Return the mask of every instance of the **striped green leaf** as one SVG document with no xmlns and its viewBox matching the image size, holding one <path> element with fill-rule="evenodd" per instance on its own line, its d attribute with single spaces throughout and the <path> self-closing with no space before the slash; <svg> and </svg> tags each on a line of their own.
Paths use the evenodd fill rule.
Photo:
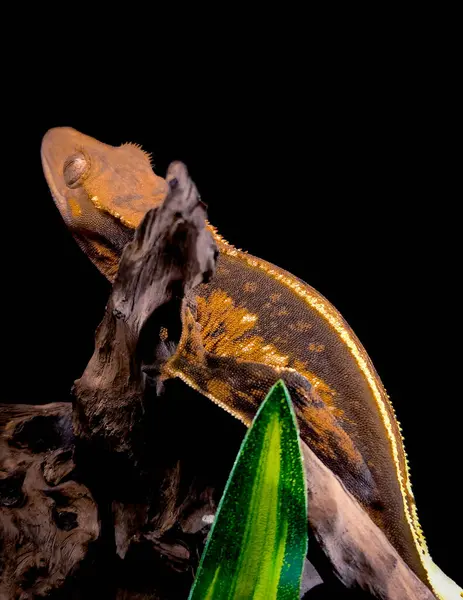
<svg viewBox="0 0 463 600">
<path fill-rule="evenodd" d="M 284 382 L 280 380 L 272 388 L 260 407 L 250 428 L 247 432 L 225 488 L 188 600 L 298 600 L 300 593 L 300 587 L 304 558 L 307 551 L 307 499 L 303 466 L 297 425 L 289 394 Z"/>
</svg>

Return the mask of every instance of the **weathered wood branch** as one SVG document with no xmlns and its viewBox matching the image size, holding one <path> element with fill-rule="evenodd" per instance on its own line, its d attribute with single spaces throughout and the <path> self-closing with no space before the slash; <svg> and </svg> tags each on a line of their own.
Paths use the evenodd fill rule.
<svg viewBox="0 0 463 600">
<path fill-rule="evenodd" d="M 347 588 L 358 588 L 370 593 L 376 598 L 387 600 L 433 600 L 434 596 L 409 568 L 391 545 L 383 533 L 366 514 L 354 497 L 348 492 L 341 482 L 317 457 L 304 443 L 303 454 L 307 481 L 308 499 L 308 517 L 310 528 L 336 575 Z"/>
<path fill-rule="evenodd" d="M 100 440 L 111 453 L 127 453 L 134 461 L 143 460 L 147 432 L 139 430 L 148 424 L 144 413 L 151 398 L 152 388 L 158 396 L 163 388 L 160 377 L 162 364 L 175 352 L 182 331 L 182 308 L 185 297 L 190 290 L 213 275 L 218 248 L 205 225 L 206 212 L 195 187 L 183 165 L 175 163 L 170 166 L 167 178 L 170 183 L 170 192 L 161 206 L 148 212 L 135 234 L 134 240 L 127 245 L 122 256 L 117 276 L 103 318 L 96 335 L 95 351 L 81 378 L 75 383 L 75 396 L 74 427 L 76 436 L 81 440 Z"/>
<path fill-rule="evenodd" d="M 182 314 L 195 286 L 212 276 L 218 249 L 205 225 L 205 210 L 183 164 L 175 163 L 168 170 L 170 192 L 163 205 L 149 212 L 123 253 L 117 277 L 97 334 L 94 352 L 81 378 L 75 383 L 73 407 L 62 403 L 40 407 L 0 407 L 0 508 L 1 548 L 0 597 L 6 600 L 37 596 L 59 598 L 178 599 L 187 597 L 209 527 L 246 428 L 182 381 L 163 379 L 162 366 L 176 351 L 182 331 Z M 408 568 L 389 542 L 335 475 L 303 444 L 309 499 L 308 523 L 321 555 L 320 574 L 324 560 L 345 588 L 363 590 L 382 600 L 432 600 L 433 596 Z M 303 591 L 321 580 L 308 564 Z"/>
<path fill-rule="evenodd" d="M 209 528 L 203 517 L 214 513 L 242 434 L 235 436 L 236 443 L 224 452 L 229 457 L 225 462 L 208 459 L 207 453 L 214 450 L 214 436 L 204 426 L 217 418 L 210 415 L 211 407 L 199 401 L 196 393 L 175 381 L 162 381 L 162 366 L 176 350 L 182 333 L 182 314 L 191 289 L 213 276 L 218 249 L 206 225 L 206 212 L 195 187 L 183 165 L 175 163 L 168 170 L 169 193 L 164 203 L 158 208 L 149 212 L 135 234 L 134 240 L 125 248 L 105 314 L 96 336 L 95 351 L 82 377 L 75 383 L 73 420 L 76 439 L 76 460 L 86 473 L 96 473 L 86 479 L 100 506 L 105 506 L 112 517 L 116 553 L 128 571 L 133 572 L 140 562 L 140 555 L 149 556 L 156 573 L 156 581 L 143 582 L 139 592 L 154 593 L 163 598 L 179 598 L 187 595 L 192 582 L 192 575 Z"/>
<path fill-rule="evenodd" d="M 26 600 L 32 597 L 49 597 L 59 590 L 64 595 L 70 593 L 70 586 L 74 576 L 85 571 L 85 556 L 98 539 L 100 531 L 96 505 L 88 488 L 81 483 L 74 480 L 75 466 L 73 459 L 73 448 L 70 404 L 56 403 L 38 407 L 23 405 L 2 405 L 0 409 L 0 598 L 7 600 L 14 599 Z"/>
</svg>

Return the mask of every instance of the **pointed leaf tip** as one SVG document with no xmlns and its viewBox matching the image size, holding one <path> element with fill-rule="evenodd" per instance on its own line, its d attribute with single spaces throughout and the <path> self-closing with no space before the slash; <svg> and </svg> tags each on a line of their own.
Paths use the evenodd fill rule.
<svg viewBox="0 0 463 600">
<path fill-rule="evenodd" d="M 282 379 L 274 384 L 258 411 L 244 439 L 223 494 L 198 570 L 189 600 L 237 600 L 243 598 L 258 600 L 298 600 L 304 559 L 307 551 L 307 501 L 304 472 L 297 424 L 289 393 Z"/>
</svg>

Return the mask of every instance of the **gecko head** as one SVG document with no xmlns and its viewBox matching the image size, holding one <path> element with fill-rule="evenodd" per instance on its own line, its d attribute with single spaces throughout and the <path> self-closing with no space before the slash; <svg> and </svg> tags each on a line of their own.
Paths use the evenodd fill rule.
<svg viewBox="0 0 463 600">
<path fill-rule="evenodd" d="M 126 144 L 116 147 L 105 144 L 70 127 L 55 127 L 46 132 L 42 140 L 41 155 L 44 173 L 54 200 L 64 220 L 79 244 L 103 274 L 110 280 L 114 277 L 122 250 L 148 210 L 162 203 L 168 191 L 168 186 L 165 180 L 154 173 L 149 156 L 136 144 Z"/>
</svg>

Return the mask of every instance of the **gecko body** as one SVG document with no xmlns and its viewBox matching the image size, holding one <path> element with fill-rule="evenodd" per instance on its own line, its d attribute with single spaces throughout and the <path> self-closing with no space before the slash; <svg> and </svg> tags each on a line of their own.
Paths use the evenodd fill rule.
<svg viewBox="0 0 463 600">
<path fill-rule="evenodd" d="M 311 286 L 278 267 L 234 247 L 221 237 L 215 228 L 210 226 L 219 250 L 216 274 L 210 283 L 200 285 L 184 314 L 183 334 L 176 353 L 166 364 L 164 377 L 178 377 L 248 426 L 271 385 L 281 378 L 287 383 L 295 406 L 302 438 L 339 477 L 383 531 L 408 565 L 440 600 L 452 600 L 460 597 L 461 589 L 443 573 L 432 561 L 419 523 L 402 436 L 392 405 L 373 365 L 361 343 L 338 311 Z M 43 169 L 54 200 L 66 224 L 82 249 L 106 278 L 114 280 L 122 250 L 148 210 L 162 203 L 167 191 L 166 180 L 154 173 L 148 155 L 137 145 L 108 146 L 69 127 L 50 129 L 44 137 L 41 150 Z"/>
</svg>

